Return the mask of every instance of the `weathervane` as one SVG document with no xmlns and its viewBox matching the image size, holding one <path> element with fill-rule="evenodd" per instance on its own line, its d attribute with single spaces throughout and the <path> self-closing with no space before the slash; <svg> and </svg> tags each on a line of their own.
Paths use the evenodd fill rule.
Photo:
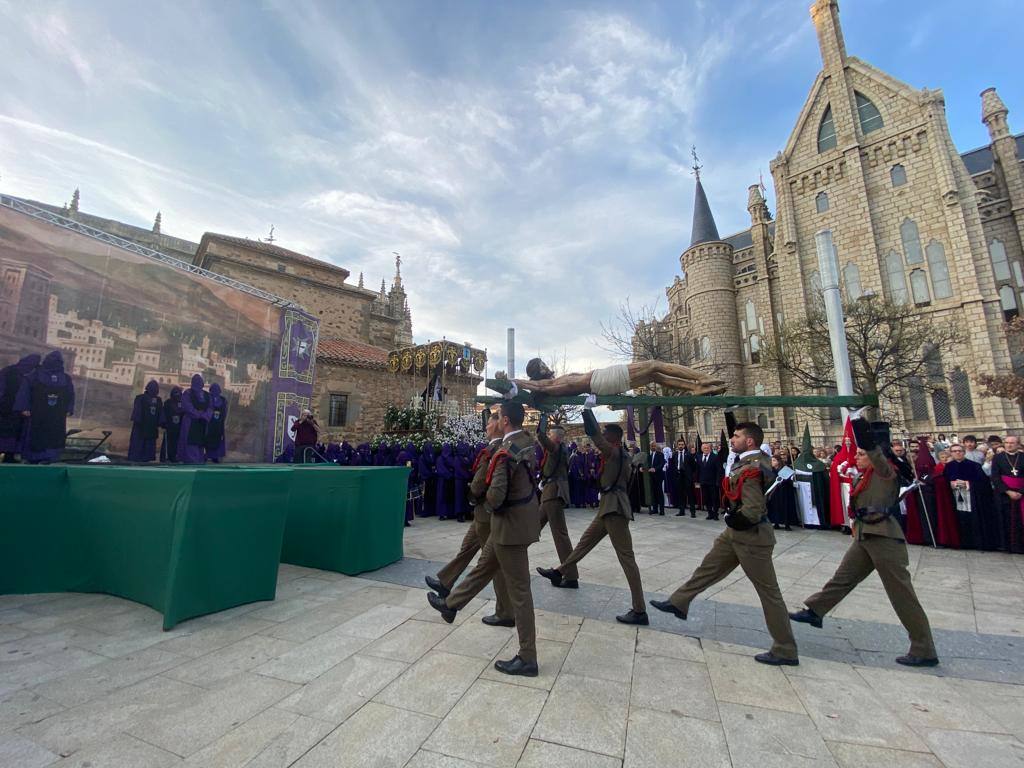
<svg viewBox="0 0 1024 768">
<path fill-rule="evenodd" d="M 274 232 L 274 225 L 271 225 L 269 233 L 267 237 L 262 241 L 271 244 L 275 241 Z"/>
<path fill-rule="evenodd" d="M 700 172 L 703 166 L 699 162 L 699 158 L 696 151 L 695 145 L 691 145 L 691 155 L 693 162 L 691 169 L 698 182 L 700 179 Z"/>
<path fill-rule="evenodd" d="M 763 173 L 759 168 L 759 187 L 762 197 L 765 197 L 766 193 L 766 187 L 763 180 Z"/>
</svg>

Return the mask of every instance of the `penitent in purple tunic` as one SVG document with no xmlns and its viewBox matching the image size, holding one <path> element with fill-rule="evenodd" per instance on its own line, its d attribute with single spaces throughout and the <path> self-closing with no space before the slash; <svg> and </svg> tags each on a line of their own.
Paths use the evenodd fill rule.
<svg viewBox="0 0 1024 768">
<path fill-rule="evenodd" d="M 192 378 L 190 388 L 183 393 L 181 401 L 182 416 L 177 455 L 177 461 L 188 464 L 205 464 L 206 428 L 212 413 L 210 394 L 203 390 L 204 380 L 200 374 L 195 374 Z"/>
<path fill-rule="evenodd" d="M 133 462 L 150 462 L 155 460 L 157 441 L 163 417 L 163 404 L 159 394 L 159 383 L 152 379 L 147 384 L 143 393 L 135 397 L 131 418 L 132 426 L 128 452 L 128 459 Z"/>
</svg>

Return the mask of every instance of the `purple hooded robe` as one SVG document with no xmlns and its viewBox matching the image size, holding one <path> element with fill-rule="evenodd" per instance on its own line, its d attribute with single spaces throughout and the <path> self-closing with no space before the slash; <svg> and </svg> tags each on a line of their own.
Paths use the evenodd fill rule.
<svg viewBox="0 0 1024 768">
<path fill-rule="evenodd" d="M 66 419 L 74 410 L 74 387 L 70 376 L 64 372 L 63 354 L 58 350 L 47 354 L 36 372 L 29 377 L 29 385 L 16 400 L 14 408 L 18 411 L 30 411 L 28 430 L 23 451 L 23 458 L 30 463 L 46 463 L 58 460 L 66 442 Z"/>
<path fill-rule="evenodd" d="M 422 516 L 432 516 L 437 514 L 437 486 L 435 469 L 436 463 L 433 443 L 426 441 L 419 456 L 418 469 L 419 480 L 423 485 L 423 503 Z"/>
<path fill-rule="evenodd" d="M 135 397 L 131 417 L 132 425 L 128 453 L 128 460 L 134 462 L 150 462 L 155 460 L 157 439 L 163 416 L 163 404 L 159 394 L 159 383 L 152 379 L 147 384 L 143 393 Z"/>
<path fill-rule="evenodd" d="M 182 392 L 181 387 L 175 386 L 171 389 L 169 398 L 163 403 L 163 412 L 161 424 L 164 429 L 164 436 L 160 451 L 160 462 L 176 462 L 182 416 L 182 408 L 181 404 Z"/>
<path fill-rule="evenodd" d="M 422 500 L 419 494 L 415 494 L 415 498 L 410 498 L 412 490 L 418 488 L 419 481 L 418 470 L 418 453 L 413 443 L 409 442 L 396 456 L 395 460 L 396 466 L 408 466 L 410 470 L 407 489 L 407 499 L 405 521 L 407 525 L 420 513 Z"/>
<path fill-rule="evenodd" d="M 570 490 L 571 505 L 576 508 L 585 506 L 585 455 L 573 445 L 571 455 L 568 464 L 568 471 Z"/>
<path fill-rule="evenodd" d="M 455 463 L 455 457 L 452 451 L 452 446 L 448 443 L 443 443 L 441 451 L 435 462 L 436 484 L 436 499 L 438 518 L 443 520 L 456 517 L 456 512 L 454 507 Z"/>
<path fill-rule="evenodd" d="M 210 420 L 207 426 L 206 439 L 206 459 L 217 464 L 226 454 L 226 422 L 228 414 L 228 403 L 218 383 L 212 383 L 209 389 L 211 407 L 210 412 Z"/>
<path fill-rule="evenodd" d="M 31 354 L 22 358 L 15 364 L 0 369 L 0 453 L 4 453 L 4 462 L 9 463 L 14 462 L 14 454 L 22 452 L 22 444 L 27 430 L 28 420 L 14 407 L 16 402 L 27 400 L 30 379 L 42 360 L 38 354 Z"/>
<path fill-rule="evenodd" d="M 183 393 L 181 401 L 182 417 L 177 454 L 178 461 L 188 464 L 205 464 L 205 445 L 207 425 L 211 417 L 211 397 L 203 388 L 205 382 L 200 374 L 195 374 L 192 378 L 190 388 Z"/>
<path fill-rule="evenodd" d="M 455 482 L 454 503 L 457 520 L 463 522 L 470 510 L 468 496 L 469 484 L 472 479 L 472 459 L 470 446 L 464 442 L 460 442 L 456 445 L 455 454 Z"/>
</svg>

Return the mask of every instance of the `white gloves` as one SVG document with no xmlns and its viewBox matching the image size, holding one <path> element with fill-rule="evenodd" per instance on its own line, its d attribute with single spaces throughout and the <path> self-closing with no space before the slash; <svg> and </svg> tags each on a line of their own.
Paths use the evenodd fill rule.
<svg viewBox="0 0 1024 768">
<path fill-rule="evenodd" d="M 861 406 L 863 407 L 853 410 L 849 411 L 849 417 L 851 421 L 854 420 L 864 419 L 864 413 L 868 406 Z"/>
<path fill-rule="evenodd" d="M 511 387 L 509 391 L 504 394 L 504 398 L 510 400 L 514 398 L 518 393 L 518 388 L 515 382 L 511 382 Z"/>
<path fill-rule="evenodd" d="M 597 399 L 595 394 L 588 394 L 585 399 L 583 407 L 586 409 L 590 409 L 594 408 L 597 404 L 596 399 Z"/>
</svg>

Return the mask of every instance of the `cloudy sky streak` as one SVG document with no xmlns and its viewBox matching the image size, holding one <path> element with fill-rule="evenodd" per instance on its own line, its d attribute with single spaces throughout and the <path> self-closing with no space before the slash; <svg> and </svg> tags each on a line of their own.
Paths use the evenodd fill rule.
<svg viewBox="0 0 1024 768">
<path fill-rule="evenodd" d="M 165 232 L 197 240 L 207 230 L 260 238 L 274 223 L 279 244 L 343 265 L 374 287 L 393 274 L 392 251 L 401 251 L 417 340 L 445 336 L 489 347 L 493 367 L 504 367 L 504 328 L 517 327 L 520 360 L 537 353 L 565 355 L 573 369 L 609 360 L 596 343 L 618 300 L 652 304 L 679 271 L 678 255 L 688 242 L 692 191 L 688 148 L 695 142 L 705 165 L 704 181 L 722 233 L 746 226 L 746 187 L 768 173 L 768 161 L 783 146 L 820 63 L 805 0 L 670 3 L 280 2 L 71 3 L 0 0 L 0 190 L 59 204 L 80 186 L 84 211 L 149 226 L 160 208 Z M 1024 131 L 1024 87 L 1011 52 L 1017 45 L 1014 2 L 997 0 L 966 24 L 959 0 L 918 3 L 846 0 L 841 5 L 848 50 L 915 86 L 943 87 L 955 141 L 965 150 L 986 142 L 977 93 L 995 84 L 1011 110 L 1011 126 Z M 965 48 L 980 54 L 962 61 L 950 53 Z"/>
</svg>

